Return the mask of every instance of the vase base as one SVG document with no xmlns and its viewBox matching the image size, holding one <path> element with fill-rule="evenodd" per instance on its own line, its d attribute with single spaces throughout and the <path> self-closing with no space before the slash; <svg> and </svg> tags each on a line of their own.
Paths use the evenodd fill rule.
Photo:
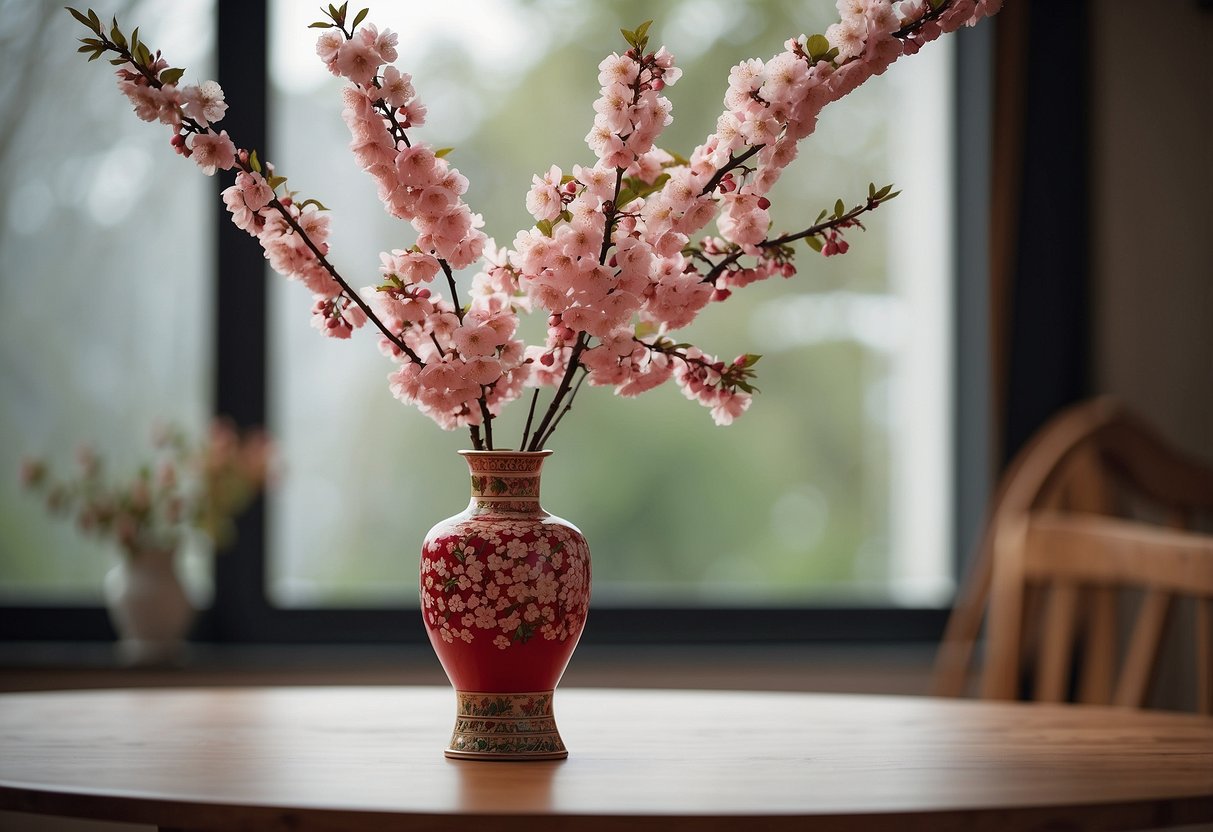
<svg viewBox="0 0 1213 832">
<path fill-rule="evenodd" d="M 552 710 L 553 691 L 530 693 L 502 693 L 457 691 L 457 718 L 449 747 L 445 751 L 445 756 L 452 759 L 503 761 L 531 761 L 564 759 L 569 755 L 557 729 Z"/>
</svg>

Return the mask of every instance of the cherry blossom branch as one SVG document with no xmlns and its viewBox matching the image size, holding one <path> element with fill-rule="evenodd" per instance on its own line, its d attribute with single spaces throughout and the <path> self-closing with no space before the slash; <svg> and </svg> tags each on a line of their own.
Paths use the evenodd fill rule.
<svg viewBox="0 0 1213 832">
<path fill-rule="evenodd" d="M 539 388 L 535 388 L 533 391 L 526 421 L 525 422 L 521 441 L 519 445 L 520 450 L 526 450 L 539 393 Z"/>
<path fill-rule="evenodd" d="M 882 204 L 897 196 L 898 192 L 893 192 L 887 187 L 877 191 L 871 187 L 869 196 L 865 203 L 859 205 L 844 213 L 839 214 L 836 209 L 835 216 L 815 224 L 802 231 L 788 234 L 761 242 L 757 247 L 765 249 L 777 247 L 806 238 L 819 236 L 835 228 L 844 228 L 856 224 L 856 218 L 874 210 Z M 716 263 L 704 277 L 702 282 L 713 284 L 728 267 L 737 262 L 746 252 L 739 247 L 722 260 Z"/>
<path fill-rule="evenodd" d="M 571 351 L 565 371 L 549 405 L 532 438 L 531 446 L 523 450 L 535 451 L 542 450 L 542 443 L 550 434 L 549 426 L 558 415 L 561 404 L 572 387 L 572 380 L 579 365 L 580 356 L 588 344 L 588 336 L 583 332 L 578 334 L 577 339 Z"/>
<path fill-rule="evenodd" d="M 306 245 L 320 264 L 341 288 L 345 297 L 357 305 L 367 317 L 391 343 L 412 361 L 420 366 L 425 366 L 425 362 L 397 335 L 379 319 L 373 310 L 345 280 L 331 263 L 282 202 L 276 196 L 269 202 Z M 252 168 L 241 162 L 241 168 L 247 172 L 252 172 Z"/>
<path fill-rule="evenodd" d="M 166 84 L 152 67 L 162 61 L 160 50 L 152 54 L 138 39 L 137 28 L 128 42 L 118 29 L 116 20 L 108 38 L 97 20 L 91 17 L 70 9 L 73 16 L 96 33 L 96 38 L 83 39 L 80 51 L 92 51 L 95 57 L 106 52 L 113 52 L 119 57 L 111 60 L 115 65 L 130 66 L 155 89 L 162 90 Z M 317 261 L 341 288 L 345 298 L 359 307 L 371 322 L 404 354 L 423 367 L 425 362 L 382 322 L 370 307 L 340 274 L 276 194 L 269 203 L 306 245 Z M 205 135 L 209 131 L 192 118 L 182 114 L 182 130 L 198 135 Z M 246 173 L 257 173 L 245 153 L 239 153 L 236 159 L 237 166 Z"/>
<path fill-rule="evenodd" d="M 538 440 L 537 447 L 532 450 L 540 450 L 552 435 L 566 414 L 571 411 L 574 400 L 582 385 L 589 373 L 586 368 L 581 367 L 582 373 L 572 390 L 566 403 L 552 423 L 545 434 Z"/>
<path fill-rule="evenodd" d="M 757 392 L 751 383 L 754 375 L 753 367 L 761 356 L 746 354 L 741 355 L 731 365 L 719 360 L 710 360 L 705 356 L 690 355 L 685 348 L 690 345 L 672 343 L 668 338 L 660 338 L 652 342 L 635 337 L 634 342 L 654 353 L 661 354 L 680 360 L 686 365 L 693 366 L 719 377 L 721 386 L 731 389 L 740 389 L 748 393 Z"/>
<path fill-rule="evenodd" d="M 580 356 L 588 345 L 588 336 L 582 332 L 577 334 L 577 339 L 572 349 L 564 375 L 532 439 L 531 446 L 524 449 L 535 451 L 542 449 L 542 444 L 553 432 L 555 424 L 572 405 L 572 398 L 563 412 L 559 410 L 565 396 L 572 390 L 573 398 L 580 387 L 572 388 L 572 380 L 576 370 L 580 364 Z M 604 226 L 603 241 L 600 248 L 599 265 L 606 264 L 613 240 L 614 223 L 618 213 L 618 201 L 621 193 L 625 168 L 617 167 L 612 199 L 604 205 L 606 220 Z M 639 85 L 639 76 L 634 84 Z"/>
<path fill-rule="evenodd" d="M 728 162 L 716 171 L 700 191 L 701 195 L 709 194 L 717 188 L 722 180 L 732 171 L 741 166 L 760 151 L 766 145 L 756 145 L 751 147 L 739 156 L 730 155 Z"/>
</svg>

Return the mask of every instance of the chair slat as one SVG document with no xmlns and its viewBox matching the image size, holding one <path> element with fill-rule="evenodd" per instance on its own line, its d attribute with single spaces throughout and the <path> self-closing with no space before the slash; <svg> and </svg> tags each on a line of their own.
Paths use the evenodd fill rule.
<svg viewBox="0 0 1213 832">
<path fill-rule="evenodd" d="M 1213 598 L 1196 598 L 1195 623 L 1196 630 L 1194 642 L 1196 653 L 1198 697 L 1197 708 L 1200 713 L 1213 716 Z"/>
<path fill-rule="evenodd" d="M 1117 686 L 1114 703 L 1119 706 L 1140 708 L 1144 706 L 1157 659 L 1162 636 L 1172 607 L 1172 595 L 1164 590 L 1152 589 L 1145 593 L 1130 640 L 1125 660 Z"/>
<path fill-rule="evenodd" d="M 1087 619 L 1085 637 L 1085 657 L 1080 673 L 1078 699 L 1083 704 L 1104 705 L 1111 704 L 1117 652 L 1117 591 L 1110 587 L 1092 587 L 1088 589 Z"/>
<path fill-rule="evenodd" d="M 1053 585 L 1049 594 L 1042 627 L 1040 652 L 1038 656 L 1036 682 L 1034 697 L 1038 702 L 1062 702 L 1066 700 L 1069 685 L 1078 603 L 1078 588 L 1074 583 L 1059 583 Z"/>
</svg>

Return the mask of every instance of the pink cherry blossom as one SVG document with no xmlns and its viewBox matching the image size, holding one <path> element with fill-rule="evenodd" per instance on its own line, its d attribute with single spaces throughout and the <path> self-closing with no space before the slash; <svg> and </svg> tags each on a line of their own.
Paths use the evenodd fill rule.
<svg viewBox="0 0 1213 832">
<path fill-rule="evenodd" d="M 184 113 L 205 128 L 221 120 L 225 113 L 228 106 L 224 100 L 224 94 L 219 84 L 214 81 L 207 81 L 200 85 L 183 87 L 180 92 Z"/>
<path fill-rule="evenodd" d="M 389 66 L 384 69 L 380 93 L 385 102 L 394 110 L 402 107 L 414 98 L 415 92 L 410 75 L 400 72 L 395 66 Z"/>
<path fill-rule="evenodd" d="M 382 62 L 379 54 L 373 46 L 367 44 L 363 38 L 354 38 L 346 41 L 339 47 L 335 65 L 339 74 L 362 87 L 371 87 Z"/>
<path fill-rule="evenodd" d="M 229 170 L 235 165 L 236 149 L 225 130 L 216 135 L 212 130 L 205 133 L 193 135 L 189 145 L 192 152 L 192 157 L 206 175 L 213 175 L 217 169 Z"/>
</svg>

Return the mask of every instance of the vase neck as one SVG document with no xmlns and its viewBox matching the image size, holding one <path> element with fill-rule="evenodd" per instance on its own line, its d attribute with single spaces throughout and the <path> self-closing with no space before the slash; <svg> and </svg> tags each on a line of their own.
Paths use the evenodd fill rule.
<svg viewBox="0 0 1213 832">
<path fill-rule="evenodd" d="M 540 503 L 540 478 L 543 461 L 551 452 L 479 451 L 460 451 L 468 464 L 471 482 L 471 497 L 468 512 L 474 514 L 546 515 Z"/>
</svg>

